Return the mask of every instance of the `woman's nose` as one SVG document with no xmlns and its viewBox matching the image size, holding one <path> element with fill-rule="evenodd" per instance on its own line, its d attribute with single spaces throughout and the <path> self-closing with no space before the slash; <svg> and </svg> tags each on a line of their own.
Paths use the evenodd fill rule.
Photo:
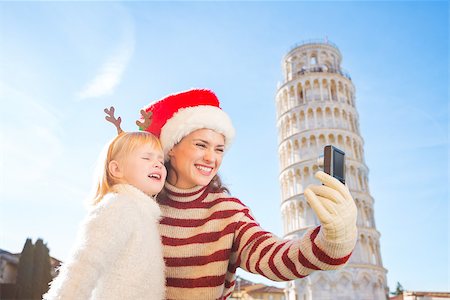
<svg viewBox="0 0 450 300">
<path fill-rule="evenodd" d="M 215 152 L 212 150 L 206 150 L 204 156 L 205 157 L 203 157 L 206 162 L 214 162 L 215 160 Z"/>
</svg>

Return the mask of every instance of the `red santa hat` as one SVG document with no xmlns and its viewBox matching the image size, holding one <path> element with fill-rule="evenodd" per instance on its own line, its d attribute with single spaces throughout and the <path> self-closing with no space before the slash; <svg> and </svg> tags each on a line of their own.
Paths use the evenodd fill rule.
<svg viewBox="0 0 450 300">
<path fill-rule="evenodd" d="M 210 129 L 224 135 L 225 141 L 225 149 L 227 149 L 231 144 L 235 134 L 235 130 L 229 117 L 220 107 L 219 101 L 215 94 L 211 91 L 206 89 L 194 89 L 167 96 L 152 103 L 144 109 L 147 113 L 152 111 L 152 118 L 150 126 L 142 129 L 151 133 L 160 138 L 164 153 L 167 159 L 167 153 L 184 137 L 196 130 L 205 128 Z"/>
</svg>

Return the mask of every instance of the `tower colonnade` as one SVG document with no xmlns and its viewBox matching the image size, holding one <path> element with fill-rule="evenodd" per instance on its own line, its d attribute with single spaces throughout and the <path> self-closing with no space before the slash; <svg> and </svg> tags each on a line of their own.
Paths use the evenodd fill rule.
<svg viewBox="0 0 450 300">
<path fill-rule="evenodd" d="M 338 128 L 348 130 L 359 134 L 359 123 L 357 122 L 358 116 L 355 108 L 344 105 L 331 104 L 328 102 L 320 101 L 322 102 L 311 103 L 307 109 L 304 107 L 299 106 L 293 107 L 290 111 L 286 112 L 279 117 L 277 127 L 278 125 L 279 142 L 288 137 L 301 131 L 320 128 Z"/>
<path fill-rule="evenodd" d="M 340 79 L 329 79 L 330 73 L 325 76 L 319 77 L 317 75 L 309 80 L 297 80 L 291 83 L 287 83 L 280 87 L 281 92 L 279 92 L 276 101 L 277 117 L 296 106 L 304 104 L 307 102 L 322 101 L 329 101 L 333 103 L 343 103 L 354 106 L 354 92 L 350 80 L 339 73 Z"/>
</svg>

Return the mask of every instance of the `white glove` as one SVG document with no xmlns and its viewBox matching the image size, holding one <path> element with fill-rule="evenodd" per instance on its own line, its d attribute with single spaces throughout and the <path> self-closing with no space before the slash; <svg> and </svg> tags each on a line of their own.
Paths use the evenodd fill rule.
<svg viewBox="0 0 450 300">
<path fill-rule="evenodd" d="M 335 178 L 319 170 L 314 176 L 325 184 L 324 186 L 314 185 L 309 185 L 304 192 L 307 201 L 318 217 L 321 223 L 321 229 L 326 240 L 333 242 L 345 242 L 356 238 L 357 232 L 356 222 L 357 216 L 357 209 L 354 201 L 347 187 Z"/>
</svg>

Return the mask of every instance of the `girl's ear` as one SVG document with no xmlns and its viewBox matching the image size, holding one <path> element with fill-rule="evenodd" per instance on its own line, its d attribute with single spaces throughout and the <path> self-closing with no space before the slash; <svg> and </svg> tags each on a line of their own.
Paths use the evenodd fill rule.
<svg viewBox="0 0 450 300">
<path fill-rule="evenodd" d="M 119 179 L 123 177 L 123 173 L 118 162 L 119 161 L 113 160 L 109 162 L 108 167 L 109 171 L 113 177 L 118 178 L 120 178 Z"/>
</svg>

